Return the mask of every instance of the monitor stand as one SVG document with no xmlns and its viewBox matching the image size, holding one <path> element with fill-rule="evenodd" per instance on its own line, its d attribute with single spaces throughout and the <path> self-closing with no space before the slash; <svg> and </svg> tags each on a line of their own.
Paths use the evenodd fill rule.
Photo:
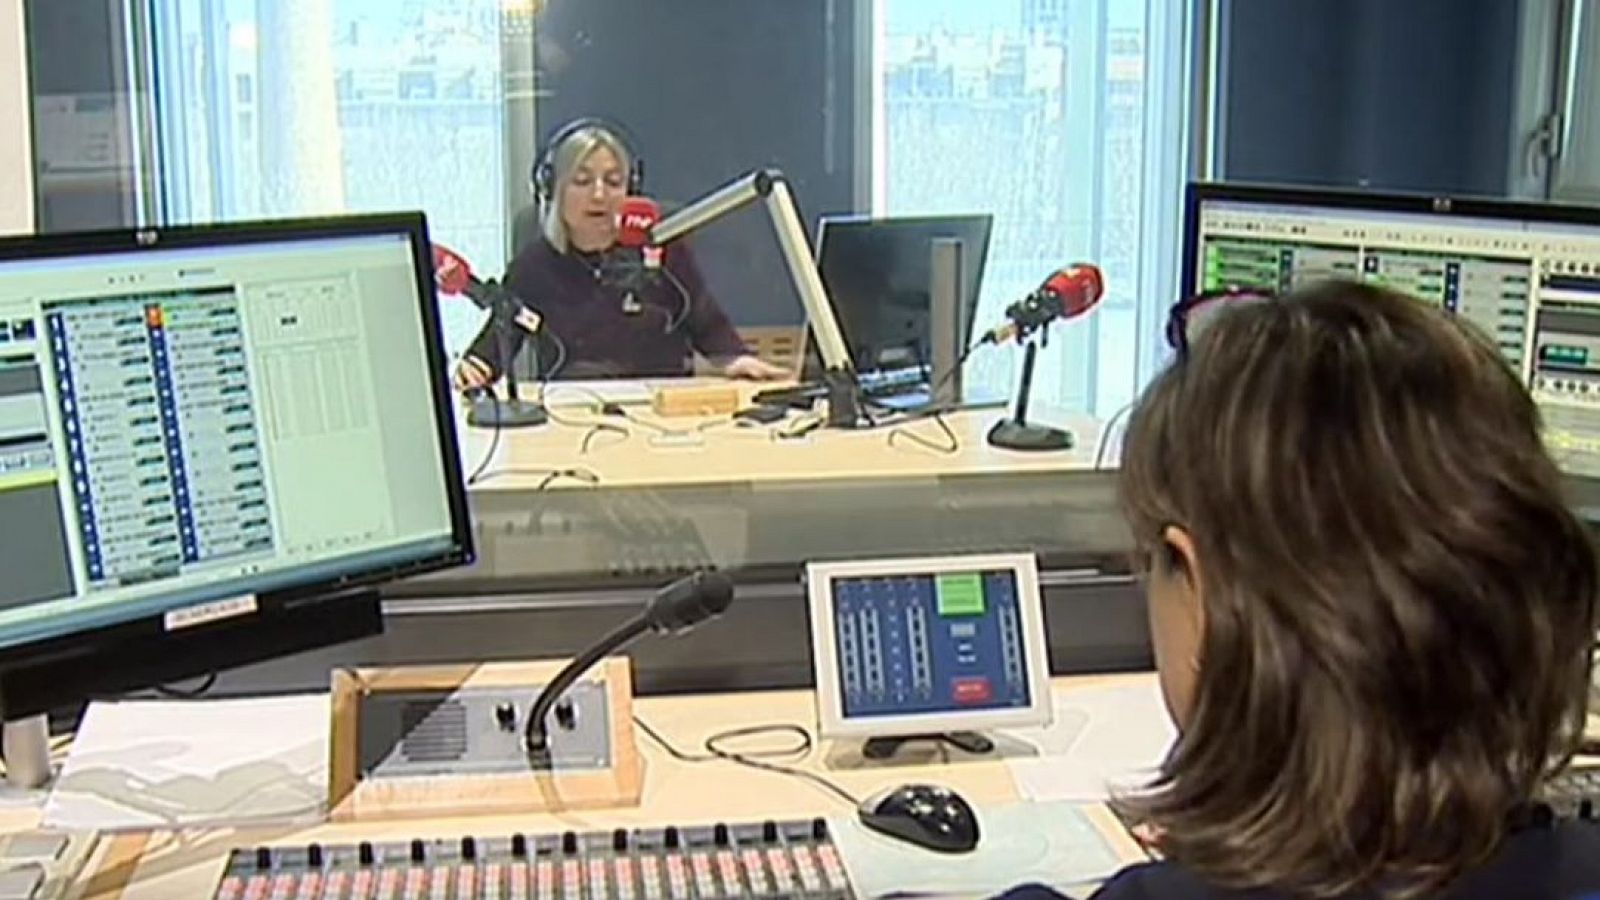
<svg viewBox="0 0 1600 900">
<path fill-rule="evenodd" d="M 948 744 L 972 754 L 986 754 L 994 751 L 995 746 L 992 740 L 976 732 L 966 731 L 951 732 L 891 737 L 880 737 L 870 738 L 864 743 L 862 752 L 865 759 L 878 760 L 890 759 L 904 744 L 914 741 L 931 741 Z"/>
</svg>

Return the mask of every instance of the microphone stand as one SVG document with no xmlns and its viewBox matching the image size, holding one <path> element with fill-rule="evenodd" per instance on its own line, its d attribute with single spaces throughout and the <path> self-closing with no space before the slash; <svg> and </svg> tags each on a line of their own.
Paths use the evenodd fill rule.
<svg viewBox="0 0 1600 900">
<path fill-rule="evenodd" d="M 1025 335 L 1024 362 L 1013 415 L 996 423 L 987 434 L 988 444 L 1000 448 L 1021 451 L 1046 451 L 1070 449 L 1075 443 L 1071 432 L 1050 426 L 1028 423 L 1027 416 L 1036 359 L 1039 343 L 1030 332 Z M 1041 339 L 1048 329 L 1047 323 L 1039 331 Z"/>
<path fill-rule="evenodd" d="M 778 170 L 758 170 L 741 177 L 656 223 L 649 231 L 650 246 L 661 247 L 752 202 L 763 202 L 773 225 L 790 279 L 800 298 L 810 336 L 824 367 L 821 386 L 827 402 L 827 426 L 837 428 L 855 428 L 863 423 L 861 386 L 836 316 L 813 255 L 786 179 Z"/>
<path fill-rule="evenodd" d="M 597 662 L 646 632 L 683 633 L 709 618 L 714 618 L 726 610 L 733 597 L 733 585 L 725 576 L 712 572 L 698 572 L 674 582 L 655 594 L 645 609 L 605 635 L 578 655 L 544 687 L 529 710 L 524 729 L 525 749 L 536 768 L 549 768 L 551 764 L 550 740 L 546 718 L 554 706 L 559 724 L 570 728 L 572 712 L 557 705 L 568 689 Z"/>
<path fill-rule="evenodd" d="M 514 299 L 505 291 L 499 288 L 496 292 L 491 318 L 495 331 L 497 350 L 502 376 L 506 383 L 507 398 L 502 400 L 495 396 L 492 387 L 470 396 L 466 422 L 471 426 L 497 429 L 533 427 L 548 423 L 548 413 L 539 403 L 521 400 L 519 396 L 514 356 L 514 329 L 518 328 L 515 318 Z M 528 335 L 530 341 L 535 335 Z"/>
<path fill-rule="evenodd" d="M 650 623 L 646 614 L 639 614 L 607 634 L 576 657 L 545 686 L 530 709 L 524 731 L 524 739 L 527 752 L 537 761 L 548 762 L 549 740 L 546 719 L 552 708 L 584 673 L 606 656 L 650 630 Z"/>
</svg>

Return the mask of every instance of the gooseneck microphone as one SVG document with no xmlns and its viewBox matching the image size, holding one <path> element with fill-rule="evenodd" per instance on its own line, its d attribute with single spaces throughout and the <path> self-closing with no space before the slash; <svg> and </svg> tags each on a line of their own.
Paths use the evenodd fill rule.
<svg viewBox="0 0 1600 900">
<path fill-rule="evenodd" d="M 660 590 L 639 614 L 604 636 L 577 656 L 546 685 L 529 712 L 524 731 L 525 747 L 530 754 L 543 755 L 549 750 L 549 738 L 546 720 L 554 706 L 577 679 L 603 658 L 648 631 L 664 634 L 680 634 L 708 619 L 718 616 L 728 608 L 733 598 L 733 583 L 722 573 L 701 571 L 683 578 Z"/>
</svg>

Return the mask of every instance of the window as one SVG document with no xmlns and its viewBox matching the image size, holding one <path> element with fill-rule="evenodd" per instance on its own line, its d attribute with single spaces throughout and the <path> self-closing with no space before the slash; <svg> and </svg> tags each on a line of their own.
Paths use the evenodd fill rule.
<svg viewBox="0 0 1600 900">
<path fill-rule="evenodd" d="M 1097 314 L 1084 321 L 1053 328 L 1035 376 L 1035 397 L 1044 406 L 1107 416 L 1128 402 L 1156 365 L 1160 318 L 1175 295 L 1179 198 L 1185 175 L 1186 4 L 1147 0 L 1019 0 L 973 3 L 962 0 L 879 0 L 875 10 L 877 45 L 873 106 L 878 120 L 873 149 L 873 212 L 885 215 L 993 211 L 995 230 L 977 317 L 978 326 L 1002 318 L 1005 306 L 1033 290 L 1051 271 L 1073 261 L 1095 261 L 1105 273 L 1108 291 Z M 974 356 L 967 378 L 983 393 L 1010 396 L 1021 354 L 985 349 Z"/>
<path fill-rule="evenodd" d="M 498 273 L 504 266 L 507 245 L 505 131 L 499 0 L 150 0 L 157 49 L 156 108 L 162 151 L 162 201 L 167 222 L 198 222 L 403 209 L 425 209 L 434 238 L 459 250 L 485 271 Z M 451 304 L 443 308 L 447 345 L 463 347 L 479 324 L 480 314 L 468 304 Z"/>
</svg>

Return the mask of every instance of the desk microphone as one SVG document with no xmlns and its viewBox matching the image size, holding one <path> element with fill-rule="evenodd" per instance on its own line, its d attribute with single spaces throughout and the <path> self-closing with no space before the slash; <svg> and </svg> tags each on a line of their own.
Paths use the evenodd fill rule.
<svg viewBox="0 0 1600 900">
<path fill-rule="evenodd" d="M 655 200 L 642 196 L 629 196 L 623 201 L 619 215 L 617 243 L 624 248 L 640 248 L 643 268 L 652 270 L 661 268 L 664 249 L 650 242 L 650 232 L 661 218 L 661 208 Z"/>
<path fill-rule="evenodd" d="M 733 583 L 722 573 L 701 571 L 676 581 L 657 592 L 640 613 L 609 633 L 578 655 L 547 684 L 532 706 L 526 722 L 524 734 L 526 748 L 530 754 L 545 754 L 549 746 L 546 719 L 552 708 L 579 677 L 608 654 L 648 631 L 664 634 L 682 634 L 707 619 L 716 617 L 727 609 L 733 598 Z"/>
<path fill-rule="evenodd" d="M 475 275 L 466 259 L 448 248 L 434 243 L 432 251 L 436 284 L 441 293 L 465 296 L 481 309 L 505 318 L 530 334 L 538 334 L 544 320 L 540 314 L 529 308 L 503 285 L 494 280 L 484 281 Z"/>
<path fill-rule="evenodd" d="M 1008 322 L 985 333 L 981 343 L 999 344 L 1016 337 L 1025 337 L 1058 318 L 1072 319 L 1092 309 L 1102 298 L 1104 291 L 1103 275 L 1094 264 L 1077 263 L 1054 272 L 1035 292 L 1005 309 Z"/>
<path fill-rule="evenodd" d="M 641 314 L 645 310 L 637 295 L 659 279 L 663 250 L 649 241 L 649 232 L 660 218 L 660 209 L 656 201 L 644 196 L 629 196 L 623 201 L 617 219 L 617 252 L 607 254 L 599 270 L 601 283 L 622 291 L 622 310 L 625 315 L 633 316 Z"/>
</svg>

